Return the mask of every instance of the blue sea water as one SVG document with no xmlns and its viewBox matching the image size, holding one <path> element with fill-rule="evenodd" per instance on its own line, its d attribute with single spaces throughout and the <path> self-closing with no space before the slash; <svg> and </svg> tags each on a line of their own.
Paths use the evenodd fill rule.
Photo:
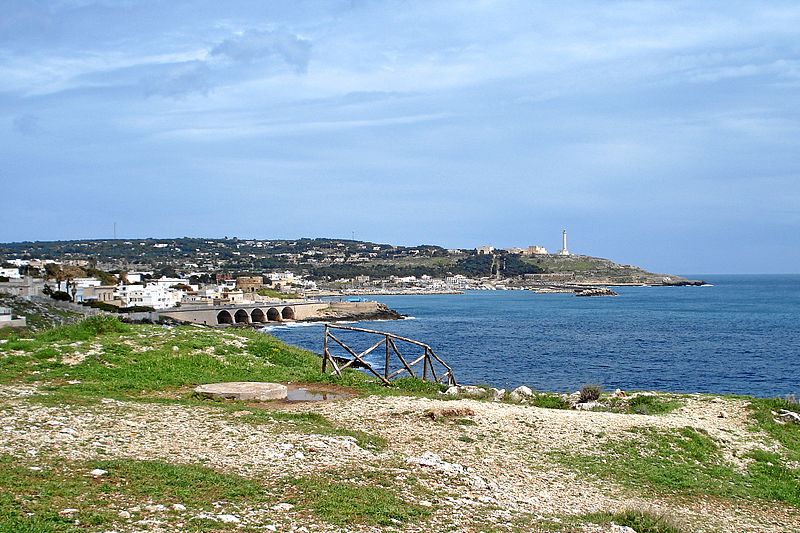
<svg viewBox="0 0 800 533">
<path fill-rule="evenodd" d="M 415 318 L 411 320 L 358 323 L 363 327 L 388 331 L 427 343 L 452 366 L 460 383 L 480 383 L 507 388 L 525 384 L 540 390 L 572 391 L 587 383 L 598 383 L 609 389 L 750 394 L 765 397 L 800 392 L 800 275 L 740 276 L 701 276 L 712 286 L 694 287 L 621 287 L 618 297 L 581 298 L 566 294 L 538 295 L 528 291 L 473 291 L 463 295 L 379 296 L 374 298 L 402 313 Z M 269 332 L 287 342 L 321 353 L 323 332 L 321 323 L 299 327 L 272 327 Z"/>
</svg>

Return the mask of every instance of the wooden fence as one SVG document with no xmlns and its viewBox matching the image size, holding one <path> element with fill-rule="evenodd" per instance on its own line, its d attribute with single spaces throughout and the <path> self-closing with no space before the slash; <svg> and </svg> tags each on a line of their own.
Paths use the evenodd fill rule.
<svg viewBox="0 0 800 533">
<path fill-rule="evenodd" d="M 415 340 L 384 332 L 355 327 L 326 324 L 324 332 L 322 370 L 327 373 L 329 364 L 333 370 L 333 374 L 341 375 L 342 370 L 354 365 L 364 368 L 380 379 L 385 385 L 389 385 L 392 379 L 399 376 L 405 372 L 414 377 L 419 377 L 424 381 L 433 381 L 453 386 L 457 384 L 451 368 L 426 344 Z M 362 333 L 379 336 L 380 340 L 358 353 L 330 331 L 337 330 Z M 383 347 L 383 373 L 376 371 L 372 364 L 365 360 L 366 356 L 379 349 Z M 398 347 L 398 343 L 410 345 L 416 348 L 422 348 L 422 353 L 413 358 L 410 362 L 404 356 Z M 343 349 L 348 354 L 340 358 L 332 355 L 331 342 Z M 414 368 L 422 364 L 421 375 L 416 374 Z M 392 363 L 399 364 L 399 368 L 392 370 Z"/>
</svg>

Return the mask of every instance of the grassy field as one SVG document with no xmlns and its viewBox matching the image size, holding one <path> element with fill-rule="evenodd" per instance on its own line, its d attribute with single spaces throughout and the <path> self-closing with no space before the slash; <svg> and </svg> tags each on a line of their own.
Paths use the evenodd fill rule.
<svg viewBox="0 0 800 533">
<path fill-rule="evenodd" d="M 524 431 L 535 429 L 551 415 L 566 426 L 594 415 L 574 412 L 561 394 L 536 393 L 525 406 L 481 400 L 451 419 L 430 422 L 415 402 L 446 398 L 439 386 L 405 378 L 386 388 L 363 373 L 351 369 L 338 379 L 322 373 L 319 357 L 250 329 L 231 328 L 220 330 L 190 326 L 129 325 L 109 316 L 100 316 L 39 332 L 9 335 L 0 341 L 0 384 L 32 391 L 22 399 L 0 400 L 0 410 L 40 408 L 59 413 L 102 412 L 113 399 L 123 406 L 173 407 L 208 414 L 233 433 L 246 427 L 268 442 L 282 435 L 302 435 L 309 439 L 348 439 L 371 458 L 354 466 L 321 461 L 313 471 L 279 472 L 280 478 L 249 477 L 209 462 L 185 463 L 120 456 L 106 457 L 83 454 L 83 459 L 21 453 L 0 452 L 0 531 L 45 532 L 119 529 L 128 520 L 148 520 L 154 513 L 172 529 L 189 531 L 250 530 L 242 524 L 220 522 L 220 501 L 243 516 L 284 501 L 298 519 L 356 531 L 378 528 L 395 530 L 427 524 L 451 501 L 426 487 L 443 482 L 434 475 L 423 482 L 411 475 L 403 459 L 409 454 L 450 447 L 454 456 L 478 468 L 494 447 L 522 455 L 502 459 L 503 470 L 515 468 L 522 477 L 555 468 L 576 472 L 581 482 L 605 491 L 682 505 L 693 498 L 712 498 L 730 505 L 782 506 L 800 510 L 800 426 L 776 422 L 774 412 L 784 409 L 798 411 L 798 405 L 787 400 L 749 399 L 745 415 L 755 445 L 733 459 L 727 442 L 699 427 L 669 425 L 690 399 L 677 395 L 634 394 L 619 400 L 604 395 L 605 412 L 595 414 L 603 420 L 615 417 L 637 422 L 621 430 L 583 431 L 594 447 L 564 447 L 543 452 L 534 463 Z M 337 418 L 337 412 L 298 407 L 286 409 L 203 400 L 192 395 L 194 385 L 222 381 L 271 381 L 345 386 L 363 400 L 407 400 L 388 396 L 412 396 L 401 407 L 363 415 L 374 422 L 360 425 L 360 418 Z M 640 509 L 571 515 L 568 508 L 557 521 L 536 517 L 536 527 L 543 531 L 578 532 L 587 524 L 632 526 L 638 533 L 679 533 L 692 530 L 658 513 Z M 523 513 L 500 520 L 505 526 L 494 528 L 484 522 L 503 510 L 489 506 L 483 515 L 469 510 L 458 531 L 530 531 L 532 517 Z M 387 424 L 413 424 L 410 452 L 386 435 Z M 463 487 L 444 494 L 455 502 L 464 497 Z M 521 431 L 502 431 L 519 416 Z M 267 520 L 255 515 L 248 524 L 266 524 Z M 106 472 L 100 476 L 90 475 L 95 468 Z M 415 409 L 419 410 L 416 418 L 406 418 Z M 517 438 L 521 444 L 503 448 Z"/>
</svg>

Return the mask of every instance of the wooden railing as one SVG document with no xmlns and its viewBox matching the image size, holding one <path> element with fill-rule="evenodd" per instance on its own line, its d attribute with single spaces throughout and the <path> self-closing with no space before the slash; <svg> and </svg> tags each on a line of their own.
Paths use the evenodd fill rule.
<svg viewBox="0 0 800 533">
<path fill-rule="evenodd" d="M 380 379 L 385 385 L 389 385 L 392 379 L 406 372 L 411 376 L 420 378 L 424 381 L 433 381 L 450 385 L 457 385 L 452 369 L 426 344 L 415 340 L 384 332 L 355 327 L 326 324 L 324 332 L 322 369 L 327 374 L 329 364 L 336 375 L 341 375 L 342 371 L 351 366 L 362 367 Z M 332 333 L 331 330 L 338 330 L 364 333 L 381 337 L 378 341 L 362 351 L 357 352 Z M 381 348 L 384 348 L 383 373 L 378 372 L 364 357 Z M 405 343 L 422 349 L 422 354 L 417 356 L 409 362 L 403 355 L 398 347 L 398 343 Z M 331 349 L 331 341 L 343 349 L 347 355 L 340 357 L 333 356 Z M 422 363 L 421 375 L 417 375 L 413 369 Z M 401 367 L 391 371 L 392 363 L 399 363 Z"/>
</svg>

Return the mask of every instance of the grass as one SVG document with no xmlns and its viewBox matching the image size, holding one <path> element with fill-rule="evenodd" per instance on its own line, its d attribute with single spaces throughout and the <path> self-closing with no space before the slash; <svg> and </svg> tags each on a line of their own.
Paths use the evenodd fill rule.
<svg viewBox="0 0 800 533">
<path fill-rule="evenodd" d="M 531 404 L 537 407 L 553 409 L 571 409 L 569 402 L 559 395 L 553 394 L 536 394 L 533 398 Z"/>
<path fill-rule="evenodd" d="M 302 295 L 295 293 L 288 293 L 266 288 L 261 288 L 256 291 L 258 295 L 278 299 L 293 299 L 302 298 Z"/>
<path fill-rule="evenodd" d="M 656 514 L 640 510 L 630 509 L 615 513 L 607 512 L 593 513 L 580 517 L 580 522 L 589 522 L 604 525 L 614 524 L 632 528 L 638 533 L 684 533 L 684 530 L 675 524 L 671 519 L 664 515 Z"/>
<path fill-rule="evenodd" d="M 246 423 L 255 424 L 261 424 L 273 422 L 281 422 L 290 424 L 296 430 L 300 432 L 329 436 L 353 437 L 356 443 L 362 448 L 374 451 L 380 451 L 386 449 L 387 441 L 382 437 L 361 431 L 343 428 L 336 426 L 321 414 L 309 412 L 289 412 L 258 410 L 251 409 L 249 414 L 237 418 L 236 420 Z"/>
<path fill-rule="evenodd" d="M 637 428 L 630 431 L 630 438 L 606 442 L 598 454 L 580 455 L 563 452 L 555 454 L 560 462 L 581 472 L 619 483 L 630 488 L 650 493 L 673 495 L 707 495 L 731 499 L 740 498 L 782 502 L 800 508 L 800 469 L 789 466 L 779 454 L 763 451 L 754 451 L 748 454 L 749 463 L 745 473 L 740 472 L 725 461 L 717 443 L 704 432 L 690 428 L 659 430 L 651 428 Z"/>
<path fill-rule="evenodd" d="M 631 414 L 654 415 L 667 414 L 682 406 L 683 402 L 678 399 L 671 396 L 648 394 L 640 394 L 627 398 L 622 398 L 610 397 L 606 401 L 608 411 Z"/>
<path fill-rule="evenodd" d="M 29 339 L 11 338 L 0 346 L 0 382 L 36 382 L 44 384 L 42 388 L 65 400 L 69 398 L 112 397 L 124 399 L 139 399 L 152 393 L 205 383 L 225 381 L 257 381 L 337 384 L 354 388 L 365 393 L 386 395 L 399 394 L 435 395 L 442 389 L 440 385 L 409 378 L 396 380 L 391 387 L 384 387 L 361 372 L 349 369 L 339 378 L 322 373 L 320 358 L 313 353 L 287 345 L 270 336 L 250 330 L 220 331 L 187 326 L 170 328 L 148 325 L 128 325 L 111 316 L 97 316 L 39 333 Z M 62 359 L 72 353 L 92 354 L 79 364 L 73 366 L 65 365 Z M 80 381 L 70 385 L 66 381 Z"/>
<path fill-rule="evenodd" d="M 194 512 L 199 510 L 214 511 L 213 502 L 223 501 L 230 505 L 245 504 L 253 505 L 270 498 L 265 488 L 256 482 L 233 474 L 223 474 L 206 467 L 194 465 L 176 465 L 153 461 L 120 460 L 79 462 L 35 463 L 44 469 L 40 471 L 31 471 L 29 465 L 9 456 L 0 456 L 0 531 L 29 532 L 60 532 L 83 531 L 87 526 L 110 527 L 119 519 L 116 511 L 151 502 L 166 505 L 179 502 Z M 220 529 L 225 525 L 215 522 L 204 524 L 198 522 L 186 527 L 190 530 Z M 85 474 L 95 468 L 106 470 L 108 474 L 98 479 Z M 66 517 L 58 512 L 70 508 L 77 510 Z"/>
<path fill-rule="evenodd" d="M 654 395 L 644 395 L 640 394 L 630 399 L 627 405 L 628 412 L 636 414 L 652 415 L 669 413 L 682 405 L 682 402 L 674 399 L 665 398 Z"/>
<path fill-rule="evenodd" d="M 366 524 L 370 525 L 391 526 L 420 520 L 431 514 L 429 509 L 409 502 L 400 498 L 393 482 L 389 480 L 382 474 L 375 473 L 365 479 L 342 481 L 334 481 L 342 476 L 308 476 L 287 480 L 290 495 L 288 499 L 298 507 L 311 510 L 319 517 L 333 524 L 340 525 Z"/>
<path fill-rule="evenodd" d="M 778 424 L 771 412 L 778 412 L 782 409 L 800 413 L 800 405 L 788 401 L 784 399 L 765 399 L 755 398 L 750 401 L 749 408 L 751 418 L 754 422 L 755 429 L 762 430 L 782 446 L 787 456 L 794 461 L 800 461 L 800 425 L 794 424 Z"/>
</svg>

